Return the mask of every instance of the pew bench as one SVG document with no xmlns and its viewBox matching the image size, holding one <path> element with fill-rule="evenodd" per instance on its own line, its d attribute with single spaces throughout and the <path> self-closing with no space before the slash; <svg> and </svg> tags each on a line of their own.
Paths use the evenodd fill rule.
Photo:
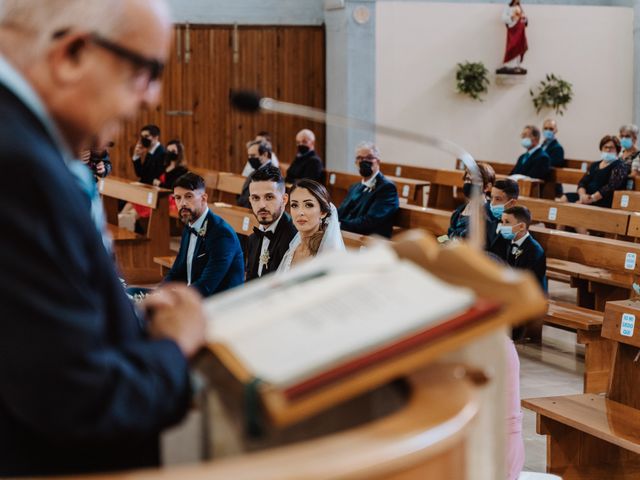
<svg viewBox="0 0 640 480">
<path fill-rule="evenodd" d="M 549 301 L 547 312 L 544 318 L 544 324 L 577 333 L 577 343 L 585 345 L 585 359 L 583 391 L 587 393 L 602 393 L 607 390 L 614 346 L 613 342 L 601 336 L 603 313 L 560 302 Z"/>
<path fill-rule="evenodd" d="M 628 300 L 610 302 L 606 306 L 602 330 L 602 336 L 614 343 L 614 357 L 606 396 L 588 394 L 528 399 L 522 401 L 522 406 L 535 412 L 537 416 L 536 428 L 538 433 L 547 436 L 547 472 L 561 475 L 564 480 L 581 479 L 640 479 L 640 392 L 636 389 L 640 379 L 640 369 L 636 368 L 640 345 L 640 333 L 635 324 L 635 318 L 640 316 L 640 310 L 634 302 Z"/>
<path fill-rule="evenodd" d="M 169 254 L 169 196 L 171 191 L 112 176 L 98 180 L 98 189 L 102 197 L 109 230 L 113 237 L 114 252 L 119 269 L 127 283 L 155 283 L 161 279 L 153 262 L 153 257 Z M 127 232 L 117 226 L 118 222 L 118 201 L 123 201 L 145 206 L 150 208 L 152 214 L 146 221 L 147 226 L 145 235 L 138 235 L 131 232 Z"/>
<path fill-rule="evenodd" d="M 154 257 L 153 262 L 160 266 L 160 273 L 163 278 L 167 275 L 173 264 L 175 262 L 176 256 L 164 256 L 160 257 Z"/>
</svg>

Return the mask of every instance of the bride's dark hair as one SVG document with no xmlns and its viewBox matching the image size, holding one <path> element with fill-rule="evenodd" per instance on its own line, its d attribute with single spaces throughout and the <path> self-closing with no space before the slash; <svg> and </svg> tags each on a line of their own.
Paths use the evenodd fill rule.
<svg viewBox="0 0 640 480">
<path fill-rule="evenodd" d="M 296 180 L 289 193 L 289 199 L 294 191 L 299 188 L 303 188 L 309 191 L 318 202 L 322 213 L 326 214 L 325 218 L 323 218 L 319 229 L 309 240 L 309 249 L 314 257 L 317 253 L 326 229 L 327 222 L 331 214 L 331 207 L 330 209 L 331 200 L 328 192 L 324 185 L 309 179 Z"/>
</svg>

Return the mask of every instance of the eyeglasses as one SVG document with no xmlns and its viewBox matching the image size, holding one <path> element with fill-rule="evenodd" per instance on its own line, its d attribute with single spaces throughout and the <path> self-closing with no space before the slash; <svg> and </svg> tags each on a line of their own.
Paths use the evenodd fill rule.
<svg viewBox="0 0 640 480">
<path fill-rule="evenodd" d="M 131 63 L 136 68 L 135 81 L 136 88 L 147 89 L 151 83 L 158 81 L 162 75 L 165 65 L 158 60 L 149 58 L 135 52 L 127 48 L 117 44 L 105 38 L 94 32 L 89 34 L 89 40 L 94 44 Z M 52 35 L 55 40 L 63 37 L 69 33 L 69 29 L 57 31 Z"/>
</svg>

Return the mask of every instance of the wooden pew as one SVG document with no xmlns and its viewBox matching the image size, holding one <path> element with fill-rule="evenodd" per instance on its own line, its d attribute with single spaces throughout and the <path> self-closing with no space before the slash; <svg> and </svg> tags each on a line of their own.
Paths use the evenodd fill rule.
<svg viewBox="0 0 640 480">
<path fill-rule="evenodd" d="M 522 197 L 518 197 L 518 204 L 527 207 L 531 212 L 533 220 L 555 225 L 561 225 L 573 227 L 584 227 L 590 231 L 608 234 L 618 237 L 627 235 L 630 216 L 629 212 L 586 205 L 556 202 L 552 200 Z"/>
<path fill-rule="evenodd" d="M 237 200 L 237 196 L 241 194 L 246 178 L 241 175 L 227 172 L 219 172 L 215 195 L 216 197 L 213 201 L 235 204 Z"/>
<path fill-rule="evenodd" d="M 98 189 L 102 197 L 109 229 L 114 239 L 114 250 L 119 269 L 127 283 L 155 283 L 161 279 L 153 262 L 153 257 L 166 255 L 170 253 L 169 246 L 169 200 L 170 191 L 115 177 L 109 177 L 99 180 Z M 134 234 L 118 227 L 118 204 L 119 200 L 149 207 L 151 211 L 145 235 Z"/>
<path fill-rule="evenodd" d="M 636 212 L 640 211 L 640 191 L 619 190 L 614 192 L 613 200 L 612 204 L 612 208 L 617 209 Z"/>
<path fill-rule="evenodd" d="M 331 171 L 327 171 L 325 184 L 331 197 L 332 201 L 336 206 L 340 205 L 346 196 L 349 189 L 353 184 L 361 182 L 362 178 L 358 175 L 350 174 L 342 172 Z M 425 187 L 428 186 L 428 182 L 421 180 L 402 178 L 398 178 L 391 176 L 386 177 L 395 184 L 398 191 L 399 198 L 407 201 L 408 203 L 416 205 L 422 205 L 424 196 Z"/>
<path fill-rule="evenodd" d="M 401 205 L 396 218 L 395 225 L 403 230 L 416 229 L 422 229 L 428 231 L 437 236 L 445 235 L 447 233 L 450 223 L 451 212 L 445 210 L 429 208 L 425 208 L 411 205 Z"/>
<path fill-rule="evenodd" d="M 587 160 L 569 159 L 565 159 L 565 166 L 564 168 L 581 170 L 582 172 L 586 172 L 591 164 L 595 161 L 591 160 Z"/>
<path fill-rule="evenodd" d="M 640 347 L 640 334 L 633 322 L 640 312 L 634 302 L 628 301 L 609 302 L 605 310 L 602 336 L 615 343 L 615 355 L 611 373 L 611 380 L 605 396 L 587 394 L 528 399 L 524 400 L 521 405 L 537 413 L 537 433 L 547 436 L 547 471 L 562 476 L 564 480 L 581 479 L 640 479 L 640 396 L 637 387 L 640 381 L 640 371 L 637 366 L 637 354 Z"/>
</svg>

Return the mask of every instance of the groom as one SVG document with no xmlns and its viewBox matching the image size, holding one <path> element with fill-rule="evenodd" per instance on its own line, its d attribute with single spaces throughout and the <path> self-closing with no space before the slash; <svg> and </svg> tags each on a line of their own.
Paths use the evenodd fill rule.
<svg viewBox="0 0 640 480">
<path fill-rule="evenodd" d="M 174 184 L 174 195 L 180 219 L 185 225 L 178 254 L 172 268 L 165 278 L 165 282 L 173 281 L 186 283 L 195 288 L 205 297 L 234 287 L 243 283 L 244 275 L 244 262 L 242 250 L 236 233 L 224 220 L 210 211 L 207 205 L 204 178 L 189 172 L 178 178 Z"/>
<path fill-rule="evenodd" d="M 285 182 L 279 169 L 271 165 L 267 165 L 255 171 L 250 177 L 249 190 L 249 199 L 254 214 L 260 225 L 248 239 L 247 250 L 246 279 L 248 281 L 276 271 L 280 263 L 297 231 L 291 220 L 290 216 L 284 211 L 288 198 L 285 188 Z"/>
</svg>

